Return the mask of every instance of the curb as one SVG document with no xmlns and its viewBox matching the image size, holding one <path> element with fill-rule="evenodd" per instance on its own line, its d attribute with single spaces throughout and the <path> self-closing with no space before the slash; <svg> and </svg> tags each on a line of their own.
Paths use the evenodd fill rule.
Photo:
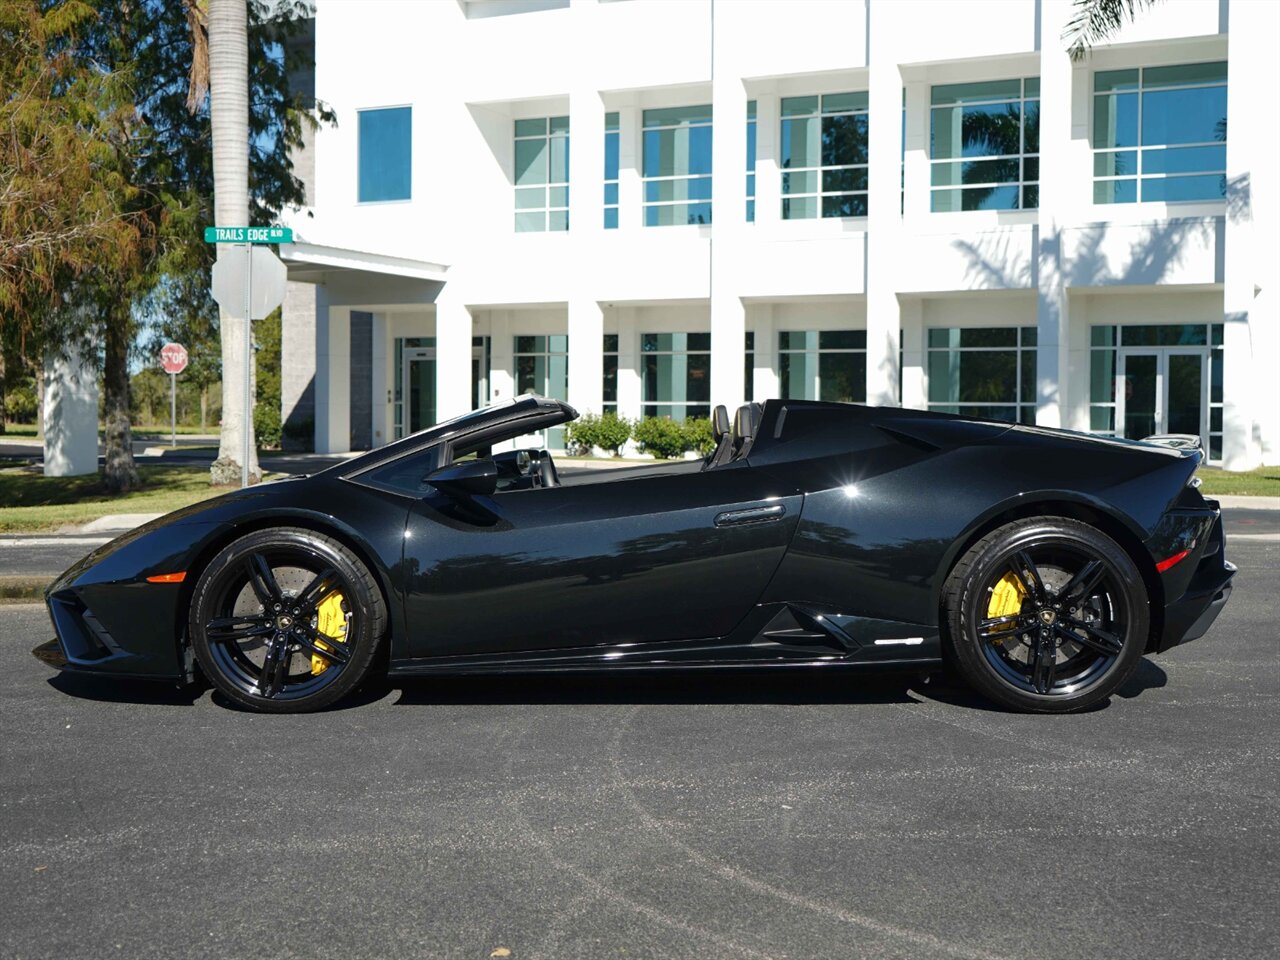
<svg viewBox="0 0 1280 960">
<path fill-rule="evenodd" d="M 1274 496 L 1228 495 L 1216 495 L 1206 494 L 1208 498 L 1217 500 L 1223 508 L 1251 509 L 1280 511 L 1280 497 Z"/>
<path fill-rule="evenodd" d="M 8 575 L 0 576 L 0 604 L 8 604 L 42 602 L 45 590 L 57 575 Z"/>
</svg>

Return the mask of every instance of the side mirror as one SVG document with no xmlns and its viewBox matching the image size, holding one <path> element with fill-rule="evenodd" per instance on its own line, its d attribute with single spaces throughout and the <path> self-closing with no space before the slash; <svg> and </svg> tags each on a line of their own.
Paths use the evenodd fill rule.
<svg viewBox="0 0 1280 960">
<path fill-rule="evenodd" d="M 424 478 L 425 482 L 450 495 L 467 497 L 477 495 L 488 495 L 495 492 L 499 475 L 498 467 L 491 459 L 478 458 L 448 465 L 433 471 Z"/>
</svg>

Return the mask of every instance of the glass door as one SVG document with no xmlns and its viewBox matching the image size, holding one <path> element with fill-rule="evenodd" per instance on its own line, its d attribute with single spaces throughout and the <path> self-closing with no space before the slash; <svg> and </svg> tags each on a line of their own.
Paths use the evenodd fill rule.
<svg viewBox="0 0 1280 960">
<path fill-rule="evenodd" d="M 1161 362 L 1162 358 L 1159 351 L 1121 351 L 1118 364 L 1116 397 L 1118 422 L 1123 438 L 1140 439 L 1163 431 L 1160 426 L 1163 418 L 1162 401 L 1163 397 Z"/>
<path fill-rule="evenodd" d="M 1206 358 L 1203 351 L 1169 351 L 1166 355 L 1165 386 L 1165 427 L 1162 432 L 1187 434 L 1199 436 L 1203 444 L 1205 437 L 1206 385 L 1205 368 Z"/>
<path fill-rule="evenodd" d="M 1207 431 L 1208 399 L 1206 369 L 1207 353 L 1204 349 L 1163 349 L 1120 350 L 1116 386 L 1117 415 L 1122 436 L 1131 440 L 1162 433 L 1178 433 L 1199 436 L 1203 444 Z"/>
<path fill-rule="evenodd" d="M 422 348 L 406 348 L 403 353 L 403 382 L 406 386 L 405 393 L 405 433 L 413 433 L 436 423 L 436 370 L 435 347 Z"/>
</svg>

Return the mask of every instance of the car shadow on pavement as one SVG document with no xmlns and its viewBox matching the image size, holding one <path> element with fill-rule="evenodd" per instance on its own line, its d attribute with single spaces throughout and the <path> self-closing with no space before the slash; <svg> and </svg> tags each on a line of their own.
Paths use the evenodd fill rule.
<svg viewBox="0 0 1280 960">
<path fill-rule="evenodd" d="M 62 672 L 48 679 L 49 685 L 63 694 L 77 698 L 107 703 L 123 703 L 165 706 L 192 706 L 202 695 L 209 685 L 199 682 L 179 687 L 173 682 L 103 677 L 67 672 Z"/>
<path fill-rule="evenodd" d="M 395 706 L 595 704 L 907 704 L 931 701 L 968 709 L 997 712 L 1009 711 L 939 673 L 838 670 L 819 671 L 721 670 L 673 670 L 621 673 L 525 674 L 386 678 L 370 681 L 328 709 L 338 711 L 362 707 L 393 697 Z M 47 680 L 51 687 L 68 696 L 101 702 L 167 706 L 193 706 L 211 687 L 202 678 L 181 688 L 167 682 L 119 679 L 63 673 Z M 1126 700 L 1167 684 L 1166 671 L 1145 658 L 1116 694 Z M 245 709 L 214 690 L 211 700 L 221 708 L 238 711 Z M 1104 701 L 1091 710 L 1104 710 L 1110 701 Z"/>
<path fill-rule="evenodd" d="M 783 672 L 732 670 L 704 671 L 677 669 L 629 674 L 607 673 L 541 674 L 423 678 L 401 678 L 382 686 L 384 694 L 391 688 L 400 688 L 396 706 L 463 704 L 734 704 L 910 703 L 919 698 L 910 692 L 923 685 L 919 673 L 860 673 L 836 670 L 819 676 L 810 671 Z"/>
</svg>

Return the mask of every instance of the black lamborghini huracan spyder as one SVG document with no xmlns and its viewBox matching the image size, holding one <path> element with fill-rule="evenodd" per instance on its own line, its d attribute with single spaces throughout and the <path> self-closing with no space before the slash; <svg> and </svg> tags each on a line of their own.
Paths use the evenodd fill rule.
<svg viewBox="0 0 1280 960">
<path fill-rule="evenodd" d="M 560 401 L 528 396 L 459 417 L 311 476 L 262 484 L 172 513 L 95 551 L 55 580 L 46 595 L 57 637 L 35 653 L 63 670 L 190 682 L 198 669 L 232 701 L 263 711 L 311 711 L 339 700 L 377 668 L 401 675 L 729 666 L 845 668 L 948 665 L 989 698 L 1019 710 L 1060 712 L 1082 709 L 1111 695 L 1145 655 L 1203 636 L 1228 599 L 1235 567 L 1226 561 L 1219 508 L 1195 489 L 1199 452 L 912 410 L 790 400 L 744 405 L 731 425 L 723 406 L 715 411 L 716 450 L 705 459 L 588 472 L 562 479 L 545 449 L 492 452 L 498 445 L 573 420 L 577 412 Z"/>
</svg>

